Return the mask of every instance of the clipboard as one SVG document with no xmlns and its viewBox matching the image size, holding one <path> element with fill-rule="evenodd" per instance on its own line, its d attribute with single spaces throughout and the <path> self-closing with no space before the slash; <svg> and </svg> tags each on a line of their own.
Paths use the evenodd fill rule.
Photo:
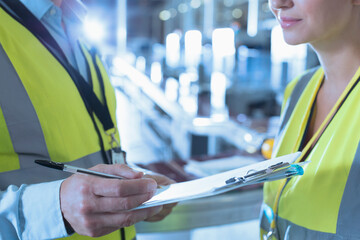
<svg viewBox="0 0 360 240">
<path fill-rule="evenodd" d="M 303 166 L 308 162 L 294 163 L 302 153 L 300 151 L 295 153 L 291 154 L 253 164 L 240 168 L 202 178 L 190 181 L 180 183 L 176 183 L 163 187 L 156 192 L 153 197 L 139 206 L 130 210 L 134 210 L 157 206 L 167 204 L 189 200 L 212 196 L 224 193 L 245 186 L 264 182 L 271 181 L 303 175 L 304 171 Z"/>
</svg>

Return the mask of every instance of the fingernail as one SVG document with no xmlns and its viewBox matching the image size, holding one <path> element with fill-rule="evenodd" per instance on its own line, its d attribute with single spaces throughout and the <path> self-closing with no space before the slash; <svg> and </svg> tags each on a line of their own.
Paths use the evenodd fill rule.
<svg viewBox="0 0 360 240">
<path fill-rule="evenodd" d="M 162 211 L 163 207 L 164 206 L 156 206 L 158 207 L 154 207 L 154 215 L 157 214 Z"/>
<path fill-rule="evenodd" d="M 143 172 L 132 169 L 131 169 L 133 176 L 133 178 L 137 178 L 136 179 L 144 177 L 143 176 Z"/>
<path fill-rule="evenodd" d="M 154 181 L 152 181 L 148 183 L 147 187 L 147 191 L 150 192 L 155 192 L 157 187 L 157 183 Z"/>
</svg>

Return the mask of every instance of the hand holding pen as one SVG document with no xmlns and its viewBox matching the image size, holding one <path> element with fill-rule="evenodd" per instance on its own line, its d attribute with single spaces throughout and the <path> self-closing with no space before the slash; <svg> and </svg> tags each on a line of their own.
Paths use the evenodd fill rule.
<svg viewBox="0 0 360 240">
<path fill-rule="evenodd" d="M 123 227 L 129 226 L 155 215 L 162 210 L 162 207 L 152 208 L 134 211 L 125 211 L 137 206 L 151 198 L 156 190 L 157 184 L 154 179 L 143 178 L 143 173 L 135 171 L 125 165 L 120 164 L 110 165 L 101 164 L 87 170 L 103 173 L 109 175 L 120 176 L 127 179 L 119 181 L 118 179 L 93 176 L 89 174 L 74 174 L 70 177 L 64 180 L 60 188 L 60 204 L 64 222 L 68 222 L 75 231 L 80 234 L 95 237 L 101 236 L 112 232 Z"/>
<path fill-rule="evenodd" d="M 120 179 L 124 180 L 128 179 L 123 176 L 113 175 L 101 172 L 99 172 L 88 169 L 78 167 L 69 165 L 62 163 L 44 160 L 35 160 L 35 164 L 36 163 L 43 166 L 55 169 L 67 172 L 74 173 L 86 174 L 99 177 L 114 179 Z M 163 185 L 167 185 L 172 183 L 176 183 L 174 181 L 162 175 L 153 175 L 153 178 L 150 174 L 150 178 L 155 179 L 158 185 L 157 188 L 161 188 Z"/>
</svg>

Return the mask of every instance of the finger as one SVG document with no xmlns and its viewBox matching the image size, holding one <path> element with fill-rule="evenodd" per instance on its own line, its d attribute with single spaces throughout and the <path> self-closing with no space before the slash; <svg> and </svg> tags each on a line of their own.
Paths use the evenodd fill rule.
<svg viewBox="0 0 360 240">
<path fill-rule="evenodd" d="M 171 208 L 175 207 L 178 203 L 170 203 L 172 204 L 168 204 L 164 205 L 164 208 Z"/>
<path fill-rule="evenodd" d="M 105 213 L 103 212 L 113 213 L 132 209 L 133 208 L 137 207 L 151 198 L 153 194 L 151 193 L 147 193 L 145 194 L 130 196 L 125 198 L 107 197 L 100 197 L 98 198 L 94 201 L 92 201 L 92 207 L 91 211 L 95 213 Z"/>
<path fill-rule="evenodd" d="M 163 210 L 159 213 L 149 218 L 145 219 L 145 221 L 151 222 L 160 221 L 162 220 L 172 212 L 172 208 L 163 208 Z"/>
<path fill-rule="evenodd" d="M 143 209 L 142 209 L 134 211 L 119 213 L 95 214 L 94 217 L 96 219 L 96 223 L 93 224 L 99 224 L 91 227 L 98 228 L 101 226 L 105 226 L 108 228 L 118 228 L 127 227 L 133 225 L 138 222 L 142 221 L 147 218 L 149 218 L 157 214 L 162 210 L 161 206 L 156 207 Z"/>
<path fill-rule="evenodd" d="M 147 174 L 143 177 L 148 178 L 150 178 L 155 180 L 158 184 L 159 185 L 165 186 L 168 185 L 175 183 L 177 183 L 175 181 L 163 175 L 157 174 Z"/>
<path fill-rule="evenodd" d="M 136 171 L 124 164 L 115 164 L 111 165 L 103 164 L 99 164 L 90 169 L 96 171 L 97 171 L 109 174 L 111 174 L 124 177 L 130 179 L 135 179 L 142 178 L 143 176 L 143 172 Z"/>
<path fill-rule="evenodd" d="M 92 184 L 92 191 L 95 195 L 99 196 L 108 197 L 125 197 L 133 195 L 139 195 L 147 193 L 151 193 L 153 194 L 156 190 L 157 185 L 155 181 L 151 179 L 134 179 L 128 180 L 108 179 L 96 178 Z"/>
</svg>

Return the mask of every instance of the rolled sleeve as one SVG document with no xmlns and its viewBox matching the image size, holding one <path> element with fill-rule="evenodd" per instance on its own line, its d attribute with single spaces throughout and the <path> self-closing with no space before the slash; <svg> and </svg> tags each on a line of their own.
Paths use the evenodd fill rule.
<svg viewBox="0 0 360 240">
<path fill-rule="evenodd" d="M 64 237 L 68 236 L 63 219 L 60 207 L 60 196 L 59 191 L 63 180 L 31 185 L 21 185 L 20 188 L 13 185 L 9 186 L 5 191 L 0 191 L 0 239 L 13 239 L 32 240 L 51 239 Z"/>
<path fill-rule="evenodd" d="M 24 188 L 21 195 L 21 199 L 19 207 L 19 213 L 21 236 L 22 240 L 39 239 L 50 239 L 68 236 L 64 223 L 60 207 L 60 187 L 63 180 L 58 181 L 44 183 L 31 185 Z"/>
</svg>

